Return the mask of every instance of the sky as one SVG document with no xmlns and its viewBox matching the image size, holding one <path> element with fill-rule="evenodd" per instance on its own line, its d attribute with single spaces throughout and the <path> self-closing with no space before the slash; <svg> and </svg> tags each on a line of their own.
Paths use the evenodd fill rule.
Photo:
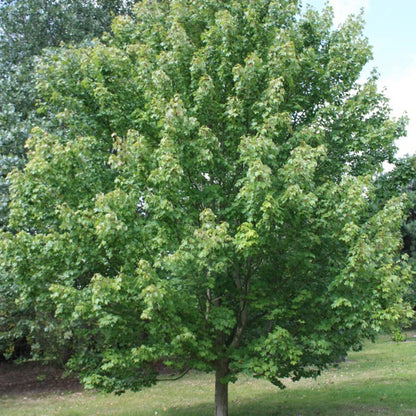
<svg viewBox="0 0 416 416">
<path fill-rule="evenodd" d="M 334 21 L 335 25 L 342 23 L 350 13 L 358 14 L 364 8 L 364 19 L 366 23 L 364 32 L 373 48 L 374 59 L 366 67 L 363 72 L 364 79 L 375 67 L 380 75 L 379 84 L 380 89 L 386 88 L 386 94 L 389 98 L 393 116 L 400 116 L 406 112 L 410 119 L 407 137 L 399 139 L 397 143 L 399 149 L 397 155 L 416 154 L 416 21 L 416 0 L 303 0 L 304 5 L 308 4 L 321 11 L 327 2 L 333 7 L 335 16 Z"/>
</svg>

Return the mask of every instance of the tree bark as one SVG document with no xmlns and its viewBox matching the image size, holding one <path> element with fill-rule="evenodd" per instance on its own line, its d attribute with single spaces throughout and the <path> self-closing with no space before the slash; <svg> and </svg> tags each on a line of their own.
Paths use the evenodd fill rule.
<svg viewBox="0 0 416 416">
<path fill-rule="evenodd" d="M 215 416 L 228 416 L 228 382 L 223 382 L 224 377 L 229 376 L 228 360 L 223 359 L 219 359 L 216 364 L 215 383 Z"/>
</svg>

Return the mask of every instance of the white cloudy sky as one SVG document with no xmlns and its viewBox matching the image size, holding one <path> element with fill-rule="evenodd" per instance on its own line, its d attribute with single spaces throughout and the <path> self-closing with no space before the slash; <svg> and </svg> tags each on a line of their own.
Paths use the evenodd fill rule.
<svg viewBox="0 0 416 416">
<path fill-rule="evenodd" d="M 399 140 L 397 144 L 399 148 L 398 155 L 411 154 L 416 153 L 416 22 L 416 0 L 304 0 L 304 4 L 309 4 L 318 9 L 322 8 L 327 2 L 333 7 L 335 15 L 335 25 L 343 22 L 350 13 L 358 13 L 363 7 L 366 24 L 365 32 L 373 48 L 374 59 L 366 69 L 368 73 L 374 66 L 380 74 L 379 86 L 386 89 L 386 93 L 389 98 L 394 116 L 400 116 L 406 111 L 410 119 L 407 137 Z"/>
</svg>

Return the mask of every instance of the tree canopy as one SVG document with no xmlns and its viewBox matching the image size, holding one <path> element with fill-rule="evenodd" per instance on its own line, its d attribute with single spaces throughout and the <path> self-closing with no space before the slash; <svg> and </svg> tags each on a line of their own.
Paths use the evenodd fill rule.
<svg viewBox="0 0 416 416">
<path fill-rule="evenodd" d="M 362 69 L 372 56 L 360 18 L 350 18 L 338 28 L 332 27 L 332 10 L 302 12 L 299 1 L 146 0 L 136 5 L 133 16 L 115 18 L 111 34 L 82 47 L 63 48 L 44 54 L 37 67 L 38 112 L 48 122 L 33 131 L 27 143 L 28 162 L 24 170 L 11 174 L 10 233 L 2 232 L 0 266 L 19 307 L 33 312 L 25 323 L 32 333 L 34 350 L 45 351 L 48 345 L 65 345 L 71 357 L 68 365 L 79 372 L 85 385 L 111 391 L 137 390 L 158 381 L 155 363 L 161 362 L 179 372 L 190 368 L 216 372 L 216 416 L 228 415 L 228 386 L 242 371 L 282 386 L 282 379 L 314 376 L 365 339 L 373 337 L 385 321 L 393 321 L 410 312 L 401 298 L 409 282 L 409 272 L 398 257 L 404 201 L 397 196 L 376 205 L 375 177 L 384 161 L 393 159 L 396 139 L 404 133 L 404 120 L 391 118 L 387 99 L 377 90 L 375 74 L 362 85 L 357 82 Z"/>
</svg>

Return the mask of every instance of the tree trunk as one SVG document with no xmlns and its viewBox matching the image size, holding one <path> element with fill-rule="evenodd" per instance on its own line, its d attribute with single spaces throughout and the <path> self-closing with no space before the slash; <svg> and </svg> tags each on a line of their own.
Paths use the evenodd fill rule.
<svg viewBox="0 0 416 416">
<path fill-rule="evenodd" d="M 215 416 L 228 416 L 228 382 L 222 382 L 221 380 L 229 374 L 228 361 L 223 359 L 217 361 L 216 365 L 215 384 Z"/>
</svg>

